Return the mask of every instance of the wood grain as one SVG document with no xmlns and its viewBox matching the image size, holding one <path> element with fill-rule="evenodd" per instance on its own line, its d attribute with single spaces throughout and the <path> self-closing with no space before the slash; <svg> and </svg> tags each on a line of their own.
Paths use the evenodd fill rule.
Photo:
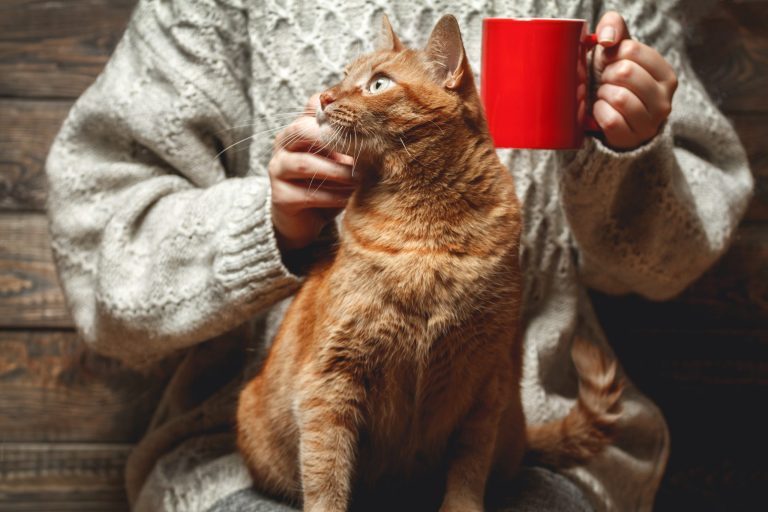
<svg viewBox="0 0 768 512">
<path fill-rule="evenodd" d="M 123 466 L 132 446 L 123 444 L 3 443 L 0 447 L 0 511 L 6 512 L 37 511 L 122 511 L 128 509 L 123 483 Z"/>
<path fill-rule="evenodd" d="M 168 368 L 158 367 L 142 372 L 127 369 L 116 361 L 102 357 L 87 349 L 74 332 L 22 331 L 0 331 L 0 438 L 5 442 L 75 442 L 132 443 L 138 440 L 145 431 L 169 375 Z"/>
<path fill-rule="evenodd" d="M 0 96 L 20 97 L 73 98 L 79 96 L 100 72 L 123 32 L 136 0 L 68 0 L 64 2 L 53 2 L 45 0 L 4 0 L 0 5 Z"/>
<path fill-rule="evenodd" d="M 51 144 L 71 106 L 72 101 L 24 101 L 0 99 L 0 117 L 3 121 L 3 128 L 0 134 L 0 210 L 36 210 L 40 211 L 44 210 L 47 185 L 44 173 L 45 160 Z"/>
<path fill-rule="evenodd" d="M 73 327 L 58 280 L 51 253 L 46 217 L 38 213 L 5 213 L 0 216 L 0 328 L 36 327 Z"/>
</svg>

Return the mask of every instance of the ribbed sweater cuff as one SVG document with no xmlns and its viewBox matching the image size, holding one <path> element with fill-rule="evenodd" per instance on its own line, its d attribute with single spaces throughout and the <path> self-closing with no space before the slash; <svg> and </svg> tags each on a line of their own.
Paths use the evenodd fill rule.
<svg viewBox="0 0 768 512">
<path fill-rule="evenodd" d="M 249 177 L 241 179 L 242 189 L 235 197 L 235 203 L 232 209 L 233 215 L 223 227 L 225 231 L 214 266 L 214 272 L 218 281 L 238 302 L 275 302 L 295 291 L 301 283 L 302 279 L 290 272 L 283 262 L 278 248 L 271 216 L 271 191 L 267 177 Z"/>
<path fill-rule="evenodd" d="M 634 163 L 657 155 L 664 152 L 673 152 L 674 148 L 672 131 L 668 122 L 662 126 L 658 134 L 646 143 L 635 149 L 627 151 L 618 151 L 611 148 L 598 138 L 590 137 L 586 140 L 584 148 L 579 151 L 575 159 L 569 164 L 566 174 L 566 181 L 572 186 L 595 186 L 597 181 L 612 180 L 618 178 L 617 174 L 623 168 L 631 167 Z"/>
</svg>

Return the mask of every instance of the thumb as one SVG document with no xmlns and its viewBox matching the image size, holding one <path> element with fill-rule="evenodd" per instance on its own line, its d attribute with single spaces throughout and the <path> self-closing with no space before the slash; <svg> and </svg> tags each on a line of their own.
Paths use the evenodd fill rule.
<svg viewBox="0 0 768 512">
<path fill-rule="evenodd" d="M 630 37 L 629 31 L 623 17 L 615 11 L 609 11 L 602 16 L 597 26 L 595 31 L 598 37 L 598 43 L 605 48 L 609 48 L 615 46 L 621 41 Z"/>
<path fill-rule="evenodd" d="M 604 69 L 611 57 L 615 56 L 616 48 L 621 41 L 630 37 L 629 31 L 623 17 L 615 11 L 609 11 L 602 16 L 595 30 L 598 40 L 598 46 L 595 50 L 593 65 L 594 70 L 600 75 Z"/>
</svg>

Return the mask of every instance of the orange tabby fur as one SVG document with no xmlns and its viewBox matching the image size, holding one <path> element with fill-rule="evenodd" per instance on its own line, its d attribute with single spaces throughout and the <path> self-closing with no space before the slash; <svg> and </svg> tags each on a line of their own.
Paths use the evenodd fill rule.
<svg viewBox="0 0 768 512">
<path fill-rule="evenodd" d="M 597 349 L 582 341 L 574 344 L 574 356 L 582 381 L 580 399 L 567 418 L 526 430 L 520 395 L 521 358 L 520 321 L 521 280 L 518 255 L 521 226 L 520 209 L 511 176 L 496 156 L 455 19 L 447 15 L 438 22 L 424 51 L 403 49 L 385 18 L 384 48 L 356 60 L 345 79 L 322 96 L 329 127 L 342 129 L 355 144 L 347 152 L 355 154 L 364 178 L 346 208 L 338 249 L 328 260 L 316 265 L 290 307 L 260 373 L 242 390 L 238 411 L 238 444 L 259 489 L 302 503 L 308 512 L 347 511 L 355 490 L 374 488 L 381 481 L 414 479 L 443 471 L 442 512 L 482 512 L 486 483 L 492 472 L 502 478 L 512 478 L 527 451 L 538 451 L 544 463 L 567 464 L 582 462 L 599 451 L 609 440 L 618 393 L 614 368 Z M 373 76 L 393 78 L 395 85 L 377 95 L 363 91 Z"/>
</svg>

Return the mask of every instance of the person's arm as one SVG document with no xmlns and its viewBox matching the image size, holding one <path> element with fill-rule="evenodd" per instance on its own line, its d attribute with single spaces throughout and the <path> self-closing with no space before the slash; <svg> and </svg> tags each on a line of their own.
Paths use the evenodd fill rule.
<svg viewBox="0 0 768 512">
<path fill-rule="evenodd" d="M 655 4 L 633 0 L 612 0 L 604 3 L 605 9 L 616 10 L 626 18 L 629 32 L 636 40 L 657 50 L 675 72 L 678 83 L 668 119 L 649 132 L 648 127 L 632 142 L 631 124 L 644 120 L 631 112 L 639 94 L 609 95 L 620 87 L 606 88 L 597 97 L 612 103 L 612 110 L 623 115 L 606 124 L 608 117 L 595 110 L 595 116 L 607 129 L 603 139 L 589 138 L 584 148 L 566 163 L 561 184 L 561 198 L 577 247 L 582 280 L 589 286 L 608 293 L 636 292 L 653 299 L 665 299 L 678 294 L 718 258 L 726 249 L 751 197 L 753 182 L 744 151 L 731 125 L 713 104 L 692 69 L 685 53 L 683 32 L 679 23 L 667 13 L 658 11 Z M 637 66 L 627 65 L 621 80 L 634 79 L 644 73 Z M 657 107 L 664 111 L 664 105 L 649 105 L 645 103 L 652 116 Z M 637 60 L 617 48 L 626 60 Z"/>
<path fill-rule="evenodd" d="M 100 78 L 75 104 L 53 146 L 46 165 L 49 184 L 48 210 L 55 260 L 73 317 L 85 340 L 101 352 L 133 363 L 143 363 L 222 333 L 296 290 L 300 280 L 284 267 L 275 239 L 271 217 L 270 183 L 264 168 L 250 168 L 246 152 L 231 151 L 218 158 L 218 151 L 236 141 L 232 128 L 250 123 L 248 46 L 245 14 L 225 0 L 195 3 L 145 0 L 139 4 L 126 33 Z"/>
</svg>

